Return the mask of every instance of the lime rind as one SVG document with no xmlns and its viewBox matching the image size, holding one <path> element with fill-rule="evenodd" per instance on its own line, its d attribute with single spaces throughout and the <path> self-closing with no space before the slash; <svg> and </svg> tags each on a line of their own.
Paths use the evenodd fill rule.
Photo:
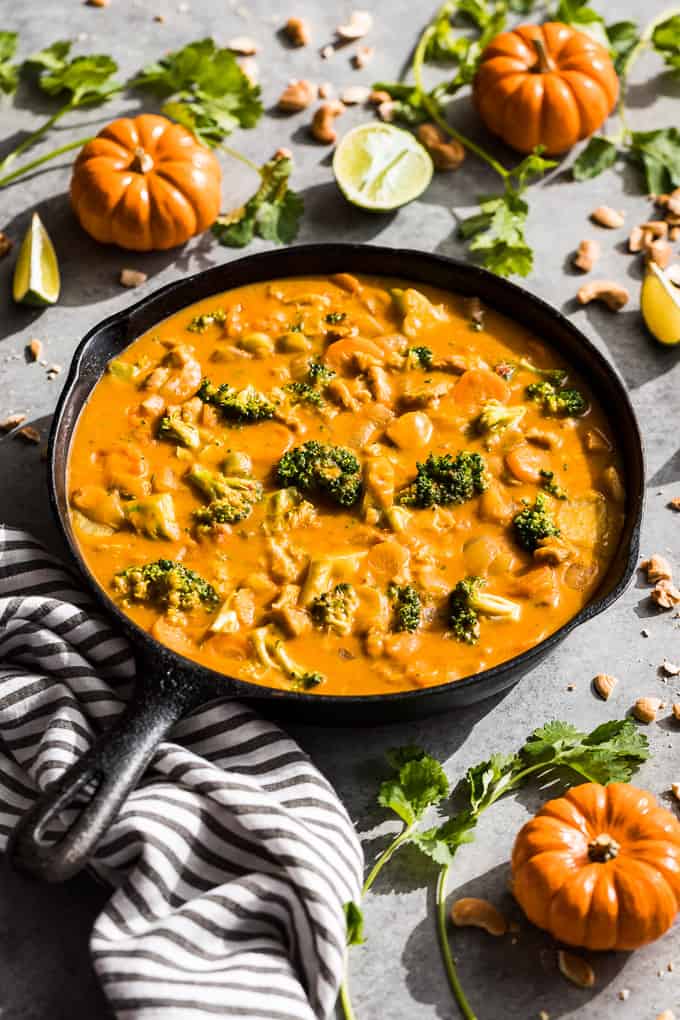
<svg viewBox="0 0 680 1020">
<path fill-rule="evenodd" d="M 429 154 L 411 133 L 393 125 L 371 122 L 354 128 L 338 144 L 333 161 L 333 170 L 340 190 L 351 203 L 365 210 L 381 212 L 394 210 L 418 197 L 430 184 L 434 168 Z"/>
<path fill-rule="evenodd" d="M 643 318 L 648 329 L 659 342 L 665 345 L 675 345 L 680 343 L 680 290 L 673 285 L 661 268 L 650 261 L 642 287 L 640 305 Z"/>
</svg>

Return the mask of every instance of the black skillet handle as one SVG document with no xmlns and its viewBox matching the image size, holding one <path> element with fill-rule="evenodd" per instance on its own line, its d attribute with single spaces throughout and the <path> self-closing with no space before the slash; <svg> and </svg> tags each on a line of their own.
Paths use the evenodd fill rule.
<svg viewBox="0 0 680 1020">
<path fill-rule="evenodd" d="M 160 742 L 170 729 L 192 705 L 189 696 L 176 689 L 170 693 L 164 685 L 149 685 L 142 698 L 136 697 L 111 728 L 103 733 L 86 753 L 52 784 L 19 821 L 10 838 L 8 853 L 12 865 L 17 869 L 49 882 L 60 882 L 72 877 L 86 865 L 98 842 L 114 819 L 127 796 L 134 788 Z M 70 806 L 76 798 L 87 801 L 64 834 L 52 843 L 43 842 L 43 833 L 59 813 Z M 92 792 L 84 789 L 90 783 L 95 784 Z"/>
</svg>

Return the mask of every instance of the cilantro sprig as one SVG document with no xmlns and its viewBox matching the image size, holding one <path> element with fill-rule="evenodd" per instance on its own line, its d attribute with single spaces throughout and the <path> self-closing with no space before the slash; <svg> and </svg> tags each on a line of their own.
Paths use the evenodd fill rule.
<svg viewBox="0 0 680 1020">
<path fill-rule="evenodd" d="M 474 841 L 477 823 L 484 812 L 503 797 L 536 779 L 543 784 L 571 775 L 580 781 L 601 783 L 628 782 L 649 756 L 648 741 L 631 720 L 608 721 L 587 734 L 564 721 L 552 721 L 533 731 L 519 750 L 510 755 L 496 754 L 468 769 L 455 791 L 459 809 L 434 827 L 422 828 L 420 824 L 428 809 L 439 807 L 450 794 L 449 783 L 441 763 L 417 747 L 398 748 L 387 756 L 393 775 L 381 784 L 377 802 L 401 820 L 402 827 L 373 865 L 363 886 L 363 896 L 367 893 L 382 870 L 400 848 L 408 843 L 416 847 L 438 866 L 436 885 L 436 924 L 445 969 L 454 998 L 466 1020 L 476 1020 L 460 982 L 450 948 L 446 918 L 447 883 L 455 855 L 461 846 Z M 340 1000 L 346 1020 L 354 1018 L 347 979 L 342 988 Z M 358 906 L 354 905 L 351 933 L 356 933 Z"/>
<path fill-rule="evenodd" d="M 226 49 L 219 49 L 211 37 L 188 44 L 144 68 L 130 83 L 131 87 L 149 91 L 166 100 L 162 112 L 191 130 L 205 144 L 212 147 L 217 146 L 237 127 L 250 128 L 255 126 L 263 111 L 259 85 L 253 84 L 240 67 L 233 53 Z"/>
<path fill-rule="evenodd" d="M 221 244 L 232 247 L 244 247 L 256 236 L 281 244 L 290 243 L 297 235 L 300 219 L 304 210 L 304 200 L 290 188 L 289 180 L 293 169 L 293 160 L 288 157 L 278 158 L 274 157 L 261 167 L 248 164 L 261 175 L 259 187 L 246 204 L 229 213 L 221 215 L 213 226 L 213 233 Z"/>
<path fill-rule="evenodd" d="M 21 75 L 34 82 L 41 91 L 52 97 L 59 97 L 66 100 L 39 128 L 28 136 L 0 161 L 0 174 L 7 170 L 17 157 L 34 145 L 58 120 L 75 109 L 105 103 L 124 86 L 112 79 L 118 69 L 117 63 L 108 55 L 98 54 L 70 57 L 72 40 L 60 40 L 26 59 L 21 66 Z M 84 144 L 88 139 L 81 139 L 54 150 L 14 172 L 0 177 L 0 187 L 4 185 L 43 163 Z M 0 39 L 0 50 L 16 47 L 16 36 L 14 40 Z M 6 37 L 13 33 L 2 33 Z"/>
<path fill-rule="evenodd" d="M 641 168 L 645 188 L 648 193 L 662 193 L 680 186 L 680 131 L 675 127 L 662 128 L 651 131 L 633 131 L 628 122 L 626 103 L 628 83 L 632 69 L 641 55 L 651 49 L 661 56 L 669 69 L 677 73 L 680 69 L 680 8 L 668 10 L 654 18 L 641 32 L 635 22 L 623 22 L 607 25 L 599 15 L 595 15 L 597 23 L 604 33 L 620 77 L 620 94 L 617 110 L 620 126 L 619 132 L 609 137 L 593 136 L 573 165 L 573 177 L 579 181 L 592 179 L 615 164 L 622 156 Z M 562 3 L 577 4 L 576 16 L 582 8 L 573 0 L 561 0 Z"/>
<path fill-rule="evenodd" d="M 2 30 L 0 34 L 0 91 L 6 94 L 11 94 L 17 89 L 19 74 L 19 68 L 12 61 L 17 49 L 18 33 Z"/>
</svg>

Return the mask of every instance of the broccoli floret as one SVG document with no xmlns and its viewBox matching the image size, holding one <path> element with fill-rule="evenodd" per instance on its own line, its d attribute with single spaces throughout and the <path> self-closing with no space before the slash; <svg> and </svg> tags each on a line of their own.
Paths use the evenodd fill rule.
<svg viewBox="0 0 680 1020">
<path fill-rule="evenodd" d="M 196 426 L 183 420 L 178 412 L 163 416 L 160 420 L 158 428 L 158 437 L 194 450 L 199 449 L 201 441 L 199 431 Z"/>
<path fill-rule="evenodd" d="M 240 390 L 225 383 L 215 387 L 206 377 L 202 382 L 197 395 L 203 402 L 217 407 L 224 417 L 241 422 L 255 422 L 272 418 L 276 410 L 274 403 L 250 385 Z"/>
<path fill-rule="evenodd" d="M 186 476 L 187 480 L 196 486 L 210 501 L 207 506 L 194 511 L 193 517 L 199 527 L 208 528 L 220 523 L 234 523 L 245 519 L 250 515 L 253 506 L 263 498 L 263 488 L 260 482 L 250 477 L 227 476 L 210 470 L 199 464 L 194 464 Z"/>
<path fill-rule="evenodd" d="M 559 387 L 548 381 L 542 381 L 528 385 L 526 389 L 526 397 L 542 405 L 544 412 L 548 414 L 576 417 L 584 414 L 588 408 L 588 404 L 585 398 L 578 390 L 564 387 Z"/>
<path fill-rule="evenodd" d="M 485 582 L 483 578 L 471 576 L 458 582 L 449 597 L 449 626 L 456 639 L 473 645 L 478 640 L 480 631 L 479 615 L 483 614 L 498 618 L 517 620 L 521 614 L 519 605 L 503 597 L 482 592 Z"/>
<path fill-rule="evenodd" d="M 513 519 L 513 524 L 517 540 L 521 546 L 530 552 L 534 551 L 543 539 L 553 536 L 559 536 L 560 530 L 555 525 L 550 513 L 545 495 L 539 492 L 533 506 L 526 503 L 524 507 Z"/>
<path fill-rule="evenodd" d="M 202 605 L 213 610 L 220 601 L 219 597 L 213 586 L 197 573 L 178 562 L 165 559 L 160 559 L 141 566 L 131 566 L 116 574 L 113 580 L 113 585 L 119 595 L 136 602 L 146 602 L 160 608 L 187 611 L 197 608 Z"/>
<path fill-rule="evenodd" d="M 225 311 L 220 307 L 211 312 L 203 313 L 192 318 L 186 327 L 188 331 L 203 334 L 211 325 L 218 325 L 222 326 L 226 323 L 227 315 Z"/>
<path fill-rule="evenodd" d="M 301 381 L 295 381 L 285 385 L 285 390 L 290 394 L 292 399 L 296 402 L 307 403 L 317 407 L 322 407 L 325 403 L 323 396 L 320 392 L 307 382 Z"/>
<path fill-rule="evenodd" d="M 181 531 L 176 519 L 173 499 L 170 493 L 161 493 L 151 495 L 126 503 L 123 508 L 126 519 L 138 533 L 153 539 L 167 539 L 175 541 L 180 538 Z"/>
<path fill-rule="evenodd" d="M 354 505 L 359 497 L 361 489 L 361 471 L 359 462 L 354 454 L 344 447 L 327 445 L 312 440 L 285 453 L 279 462 L 277 474 L 279 481 L 286 486 L 294 486 L 303 492 L 323 495 L 340 505 L 348 507 Z"/>
<path fill-rule="evenodd" d="M 540 369 L 523 357 L 518 363 L 518 367 L 531 372 L 539 376 L 544 380 L 552 384 L 557 387 L 563 387 L 567 381 L 568 375 L 567 371 L 563 369 Z"/>
<path fill-rule="evenodd" d="M 326 366 L 319 360 L 314 360 L 309 363 L 307 378 L 307 382 L 313 386 L 324 387 L 334 378 L 336 374 L 334 370 Z"/>
<path fill-rule="evenodd" d="M 307 670 L 294 661 L 286 649 L 285 644 L 278 631 L 273 627 L 269 625 L 255 629 L 250 636 L 254 652 L 261 665 L 270 668 L 277 668 L 282 670 L 291 682 L 294 688 L 309 690 L 323 683 L 325 678 L 321 673 Z"/>
<path fill-rule="evenodd" d="M 523 406 L 515 407 L 508 407 L 496 400 L 489 400 L 484 406 L 480 414 L 475 421 L 475 426 L 478 432 L 482 433 L 493 432 L 500 432 L 506 428 L 518 425 L 527 410 Z"/>
<path fill-rule="evenodd" d="M 409 347 L 406 353 L 406 359 L 405 368 L 410 369 L 421 368 L 427 370 L 432 369 L 433 353 L 430 347 L 422 346 Z"/>
<path fill-rule="evenodd" d="M 301 495 L 297 489 L 291 487 L 277 490 L 267 495 L 265 503 L 265 517 L 263 525 L 265 532 L 270 535 L 290 530 L 297 527 L 308 526 L 313 526 L 317 519 L 317 509 L 308 501 L 302 499 Z"/>
<path fill-rule="evenodd" d="M 346 312 L 332 312 L 327 314 L 325 318 L 326 323 L 332 325 L 336 325 L 344 321 L 346 317 Z"/>
<path fill-rule="evenodd" d="M 486 489 L 488 485 L 484 461 L 479 454 L 462 451 L 455 458 L 448 454 L 440 456 L 430 453 L 425 463 L 417 462 L 417 476 L 414 482 L 401 492 L 399 499 L 401 505 L 423 507 L 463 503 Z"/>
<path fill-rule="evenodd" d="M 394 630 L 401 632 L 413 632 L 417 630 L 421 621 L 422 602 L 418 591 L 411 585 L 401 585 L 391 584 L 388 589 L 388 595 L 393 604 L 394 614 Z"/>
<path fill-rule="evenodd" d="M 341 636 L 351 634 L 354 616 L 359 604 L 359 600 L 353 587 L 346 583 L 341 583 L 313 600 L 309 607 L 310 615 L 317 626 L 330 630 Z"/>
<path fill-rule="evenodd" d="M 542 488 L 549 493 L 555 498 L 561 500 L 566 500 L 568 496 L 567 492 L 556 482 L 553 470 L 540 470 Z"/>
</svg>

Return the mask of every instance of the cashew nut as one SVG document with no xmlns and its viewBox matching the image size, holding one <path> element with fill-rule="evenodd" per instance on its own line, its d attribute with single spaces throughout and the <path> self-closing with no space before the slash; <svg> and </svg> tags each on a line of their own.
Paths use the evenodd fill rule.
<svg viewBox="0 0 680 1020">
<path fill-rule="evenodd" d="M 672 712 L 673 716 L 676 721 L 680 722 L 680 702 L 676 702 L 678 703 L 673 703 L 672 708 Z"/>
<path fill-rule="evenodd" d="M 597 692 L 603 700 L 608 700 L 619 681 L 616 677 L 606 674 L 597 674 L 593 680 L 593 684 Z"/>
<path fill-rule="evenodd" d="M 644 232 L 641 226 L 635 226 L 632 230 L 629 236 L 628 247 L 630 253 L 638 253 L 643 250 L 644 240 Z"/>
<path fill-rule="evenodd" d="M 305 19 L 298 17 L 290 17 L 286 22 L 283 29 L 284 33 L 292 45 L 300 47 L 308 45 L 311 40 L 311 34 L 308 23 Z"/>
<path fill-rule="evenodd" d="M 481 928 L 494 936 L 503 936 L 507 931 L 507 921 L 501 912 L 492 904 L 486 900 L 470 897 L 466 897 L 455 901 L 451 910 L 451 918 L 454 924 L 459 927 L 473 926 Z"/>
<path fill-rule="evenodd" d="M 669 196 L 666 196 L 667 200 L 665 204 L 667 210 L 674 215 L 680 216 L 680 188 L 676 188 Z"/>
<path fill-rule="evenodd" d="M 663 557 L 658 554 L 653 554 L 650 558 L 644 561 L 640 565 L 640 569 L 646 571 L 648 583 L 654 584 L 660 580 L 672 580 L 672 568 L 668 561 Z"/>
<path fill-rule="evenodd" d="M 680 604 L 680 590 L 669 580 L 661 579 L 655 586 L 650 593 L 650 597 L 660 609 L 670 609 Z"/>
<path fill-rule="evenodd" d="M 671 783 L 671 790 L 676 800 L 680 801 L 680 782 L 676 783 Z M 678 709 L 680 709 L 680 705 L 677 705 Z M 675 710 L 676 706 L 673 706 Z M 680 718 L 680 712 L 679 710 L 679 716 Z"/>
<path fill-rule="evenodd" d="M 580 242 L 578 250 L 573 260 L 575 266 L 584 272 L 590 272 L 594 267 L 595 263 L 599 258 L 601 254 L 601 247 L 598 241 L 589 239 L 585 239 Z"/>
<path fill-rule="evenodd" d="M 654 239 L 662 238 L 666 238 L 668 234 L 668 223 L 664 220 L 651 220 L 640 225 L 640 229 L 651 234 Z"/>
<path fill-rule="evenodd" d="M 369 95 L 368 100 L 372 105 L 379 106 L 383 103 L 391 101 L 391 97 L 388 92 L 381 90 L 373 90 Z"/>
<path fill-rule="evenodd" d="M 560 949 L 558 952 L 558 964 L 560 972 L 569 980 L 579 987 L 584 988 L 592 987 L 595 982 L 595 974 L 592 968 L 588 962 L 580 957 Z"/>
<path fill-rule="evenodd" d="M 360 85 L 349 86 L 343 90 L 340 96 L 340 101 L 346 105 L 356 105 L 365 103 L 371 93 L 368 87 Z"/>
<path fill-rule="evenodd" d="M 258 43 L 249 37 L 241 36 L 235 37 L 228 41 L 226 49 L 243 56 L 252 56 L 256 55 L 260 48 Z"/>
<path fill-rule="evenodd" d="M 657 714 L 662 707 L 664 707 L 663 702 L 658 697 L 644 697 L 637 699 L 633 707 L 632 712 L 636 719 L 643 723 L 649 723 L 656 720 Z"/>
<path fill-rule="evenodd" d="M 323 144 L 334 144 L 337 139 L 337 134 L 334 128 L 334 122 L 335 118 L 341 115 L 345 109 L 344 104 L 337 100 L 324 103 L 317 110 L 314 115 L 311 126 L 311 134 L 317 141 Z"/>
<path fill-rule="evenodd" d="M 330 82 L 324 82 L 318 86 L 318 97 L 321 99 L 328 99 L 332 97 L 334 93 L 334 85 Z"/>
<path fill-rule="evenodd" d="M 585 305 L 595 300 L 603 301 L 611 311 L 617 311 L 623 308 L 631 298 L 627 289 L 614 281 L 606 280 L 594 280 L 583 285 L 578 291 L 577 298 L 580 304 Z"/>
<path fill-rule="evenodd" d="M 465 149 L 457 140 L 446 136 L 435 123 L 424 123 L 419 126 L 416 133 L 419 140 L 429 153 L 437 170 L 455 170 L 461 165 L 465 157 Z"/>
<path fill-rule="evenodd" d="M 309 80 L 301 80 L 293 79 L 287 86 L 279 98 L 277 105 L 280 110 L 286 112 L 298 112 L 306 108 L 313 102 L 316 97 L 317 91 L 316 87 Z"/>
<path fill-rule="evenodd" d="M 125 268 L 121 270 L 119 281 L 122 286 L 133 288 L 143 284 L 147 279 L 147 274 L 141 271 Z"/>
<path fill-rule="evenodd" d="M 336 34 L 344 41 L 353 41 L 366 35 L 371 29 L 373 22 L 373 17 L 368 11 L 362 10 L 351 12 L 348 23 L 337 27 Z"/>
<path fill-rule="evenodd" d="M 380 103 L 377 108 L 378 115 L 382 121 L 389 123 L 394 120 L 396 106 L 395 101 L 390 98 Z"/>
<path fill-rule="evenodd" d="M 646 243 L 644 248 L 646 257 L 648 262 L 652 262 L 664 269 L 668 266 L 673 256 L 673 250 L 671 245 L 664 239 L 651 240 Z"/>
<path fill-rule="evenodd" d="M 623 213 L 607 206 L 600 206 L 591 213 L 591 219 L 598 224 L 604 227 L 611 229 L 621 228 L 625 221 L 625 217 Z"/>
</svg>

